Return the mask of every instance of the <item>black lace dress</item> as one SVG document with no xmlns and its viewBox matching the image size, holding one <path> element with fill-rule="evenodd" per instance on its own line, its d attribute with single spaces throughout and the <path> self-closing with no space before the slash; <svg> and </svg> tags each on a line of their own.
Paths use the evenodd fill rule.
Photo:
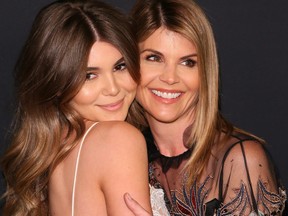
<svg viewBox="0 0 288 216">
<path fill-rule="evenodd" d="M 168 157 L 161 155 L 154 144 L 153 136 L 149 130 L 144 132 L 148 148 L 149 164 L 149 175 L 150 187 L 158 189 L 163 189 L 165 202 L 170 215 L 180 216 L 185 215 L 197 216 L 210 215 L 281 215 L 285 206 L 286 196 L 286 192 L 280 183 L 267 151 L 265 150 L 264 145 L 252 138 L 242 134 L 233 134 L 225 143 L 222 148 L 212 150 L 208 165 L 201 176 L 189 187 L 187 183 L 187 176 L 183 168 L 193 151 L 190 149 L 180 155 L 173 157 Z"/>
</svg>

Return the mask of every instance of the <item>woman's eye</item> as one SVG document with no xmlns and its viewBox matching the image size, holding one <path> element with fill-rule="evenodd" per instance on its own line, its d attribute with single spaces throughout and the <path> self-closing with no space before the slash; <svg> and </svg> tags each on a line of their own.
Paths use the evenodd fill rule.
<svg viewBox="0 0 288 216">
<path fill-rule="evenodd" d="M 197 62 L 195 60 L 191 59 L 187 59 L 181 62 L 181 64 L 185 66 L 192 67 L 194 67 L 195 66 Z"/>
<path fill-rule="evenodd" d="M 97 77 L 97 74 L 88 72 L 86 74 L 86 80 L 91 80 Z"/>
<path fill-rule="evenodd" d="M 126 63 L 124 62 L 121 63 L 115 66 L 114 71 L 113 69 L 114 73 L 116 71 L 122 71 L 126 69 Z"/>
<path fill-rule="evenodd" d="M 148 61 L 157 62 L 161 62 L 161 58 L 159 56 L 155 55 L 149 55 L 147 56 L 146 57 L 147 62 Z"/>
</svg>

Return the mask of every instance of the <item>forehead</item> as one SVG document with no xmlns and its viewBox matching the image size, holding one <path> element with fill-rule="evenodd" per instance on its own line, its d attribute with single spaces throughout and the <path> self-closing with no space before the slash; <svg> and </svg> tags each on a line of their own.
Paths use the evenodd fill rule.
<svg viewBox="0 0 288 216">
<path fill-rule="evenodd" d="M 88 66 L 99 66 L 109 64 L 113 64 L 122 57 L 122 55 L 118 49 L 116 47 L 109 43 L 101 41 L 96 41 L 91 47 L 88 59 Z"/>
<path fill-rule="evenodd" d="M 147 39 L 140 43 L 139 44 L 140 50 L 151 49 L 153 49 L 159 51 L 164 54 L 165 53 L 169 54 L 169 53 L 177 51 L 188 53 L 194 53 L 196 52 L 196 48 L 194 44 L 182 35 L 176 32 L 161 27 L 152 33 Z"/>
</svg>

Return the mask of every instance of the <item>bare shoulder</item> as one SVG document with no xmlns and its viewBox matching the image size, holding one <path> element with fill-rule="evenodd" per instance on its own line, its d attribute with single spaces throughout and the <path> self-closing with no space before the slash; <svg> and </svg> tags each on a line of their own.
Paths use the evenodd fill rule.
<svg viewBox="0 0 288 216">
<path fill-rule="evenodd" d="M 252 185 L 253 188 L 257 188 L 259 181 L 267 183 L 269 186 L 270 190 L 276 191 L 277 183 L 274 164 L 270 157 L 268 152 L 265 147 L 266 144 L 261 143 L 256 140 L 250 139 L 252 140 L 244 140 L 234 145 L 228 153 L 223 167 L 224 169 L 224 178 L 230 179 L 230 186 L 235 185 L 239 185 L 241 181 L 248 185 Z"/>
<path fill-rule="evenodd" d="M 228 153 L 227 159 L 229 161 L 233 160 L 235 163 L 239 163 L 243 164 L 244 158 L 250 166 L 257 165 L 258 167 L 259 163 L 263 163 L 267 164 L 268 160 L 268 157 L 267 152 L 265 149 L 265 144 L 261 143 L 256 140 L 250 139 L 252 140 L 244 140 L 234 145 Z"/>
<path fill-rule="evenodd" d="M 148 206 L 149 202 L 148 173 L 148 167 L 147 154 L 145 140 L 140 131 L 131 125 L 125 122 L 116 121 L 114 122 L 99 122 L 89 131 L 83 143 L 79 163 L 77 184 L 78 189 L 81 190 L 82 200 L 93 196 L 96 203 L 102 200 L 105 205 L 109 215 L 132 215 L 124 202 L 123 197 L 124 193 L 128 192 Z"/>
<path fill-rule="evenodd" d="M 97 171 L 98 174 L 101 174 L 101 170 L 110 169 L 114 169 L 123 164 L 136 163 L 138 159 L 146 162 L 147 153 L 145 140 L 141 132 L 133 126 L 126 122 L 116 121 L 110 121 L 108 122 L 101 122 L 94 126 L 87 136 L 83 144 L 81 155 L 81 160 L 88 165 L 93 165 Z M 96 169 L 97 165 L 101 165 L 101 169 Z"/>
<path fill-rule="evenodd" d="M 109 121 L 105 122 L 101 122 L 96 125 L 91 132 L 91 133 L 87 141 L 97 142 L 98 143 L 102 143 L 97 145 L 105 145 L 105 149 L 110 147 L 115 148 L 115 145 L 119 145 L 123 147 L 128 146 L 145 147 L 146 149 L 145 140 L 141 132 L 136 128 L 130 124 L 126 122 L 120 121 Z"/>
<path fill-rule="evenodd" d="M 127 135 L 142 136 L 141 132 L 136 128 L 130 124 L 124 121 L 108 121 L 106 122 L 102 122 L 98 123 L 97 128 L 97 130 L 101 131 L 102 135 L 103 133 L 109 137 L 109 135 L 118 136 L 124 135 L 129 134 Z"/>
</svg>

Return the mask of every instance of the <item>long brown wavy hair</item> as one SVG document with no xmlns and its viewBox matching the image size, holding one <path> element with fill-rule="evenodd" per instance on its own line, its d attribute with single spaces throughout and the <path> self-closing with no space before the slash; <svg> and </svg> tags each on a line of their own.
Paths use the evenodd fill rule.
<svg viewBox="0 0 288 216">
<path fill-rule="evenodd" d="M 211 26 L 204 12 L 194 0 L 138 0 L 130 12 L 134 22 L 133 26 L 137 39 L 138 43 L 145 41 L 151 34 L 159 28 L 163 27 L 171 31 L 178 33 L 195 45 L 197 52 L 197 64 L 199 69 L 200 81 L 200 85 L 197 102 L 195 109 L 195 116 L 188 143 L 184 143 L 190 148 L 194 148 L 193 152 L 187 164 L 190 176 L 190 183 L 194 181 L 196 177 L 201 174 L 208 162 L 212 147 L 217 139 L 220 131 L 225 131 L 227 137 L 234 130 L 249 134 L 239 129 L 235 128 L 221 116 L 219 109 L 219 67 L 215 40 Z M 132 111 L 134 118 L 133 124 L 138 128 L 143 129 L 149 126 L 145 118 L 145 111 L 141 105 L 137 104 Z"/>
<path fill-rule="evenodd" d="M 139 66 L 138 47 L 126 16 L 114 8 L 102 2 L 93 0 L 70 0 L 66 1 L 56 1 L 40 10 L 34 21 L 32 29 L 17 63 L 15 76 L 17 105 L 13 127 L 12 140 L 10 145 L 1 161 L 1 165 L 7 182 L 7 189 L 4 195 L 6 202 L 3 213 L 7 215 L 49 215 L 47 187 L 50 174 L 58 163 L 62 161 L 73 148 L 85 131 L 83 119 L 67 104 L 77 93 L 85 81 L 88 56 L 92 45 L 97 41 L 105 41 L 115 46 L 123 56 L 129 72 L 134 81 L 138 84 L 140 79 Z M 68 142 L 72 132 L 76 134 L 74 142 Z"/>
</svg>

